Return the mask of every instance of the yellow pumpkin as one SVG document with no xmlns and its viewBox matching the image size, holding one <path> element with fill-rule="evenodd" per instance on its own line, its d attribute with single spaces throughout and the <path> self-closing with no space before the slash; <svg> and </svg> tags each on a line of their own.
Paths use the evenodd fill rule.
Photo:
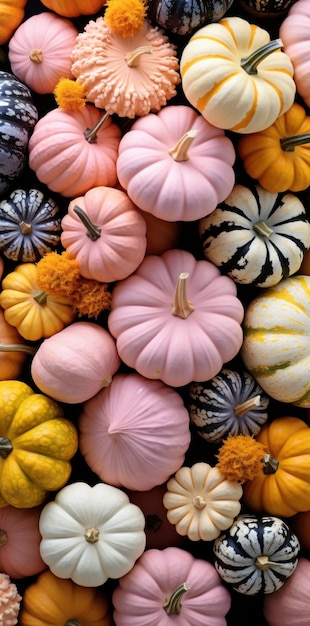
<svg viewBox="0 0 310 626">
<path fill-rule="evenodd" d="M 20 335 L 27 340 L 34 341 L 48 337 L 63 329 L 67 325 L 73 321 L 75 314 L 68 298 L 64 297 L 54 297 L 39 289 L 36 281 L 37 271 L 37 267 L 35 263 L 24 263 L 15 267 L 13 271 L 6 275 L 2 281 L 2 290 L 0 294 L 0 305 L 4 310 L 4 315 L 7 322 L 16 327 Z"/>
<path fill-rule="evenodd" d="M 0 0 L 0 46 L 8 41 L 15 30 L 20 24 L 24 17 L 24 10 L 27 0 Z"/>
<path fill-rule="evenodd" d="M 36 393 L 24 382 L 14 380 L 9 381 L 0 381 L 0 413 L 1 417 L 0 434 L 0 507 L 10 505 L 19 508 L 30 508 L 40 505 L 45 499 L 48 492 L 58 490 L 65 485 L 71 474 L 71 459 L 77 451 L 78 441 L 77 431 L 74 425 L 64 417 L 63 411 L 60 405 L 44 394 Z"/>
</svg>

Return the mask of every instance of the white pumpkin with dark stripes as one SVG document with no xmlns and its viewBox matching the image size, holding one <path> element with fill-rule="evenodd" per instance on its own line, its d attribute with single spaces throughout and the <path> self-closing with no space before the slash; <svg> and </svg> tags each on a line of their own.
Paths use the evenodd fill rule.
<svg viewBox="0 0 310 626">
<path fill-rule="evenodd" d="M 179 35 L 190 34 L 193 30 L 206 23 L 215 22 L 221 19 L 226 13 L 232 4 L 234 0 L 149 0 L 148 5 L 148 17 L 154 21 L 164 29 Z"/>
<path fill-rule="evenodd" d="M 267 408 L 269 403 L 269 398 L 251 374 L 245 371 L 236 371 L 224 368 L 212 379 L 203 383 L 191 382 L 188 392 L 187 406 L 193 427 L 200 436 L 209 442 L 216 444 L 220 442 L 229 435 L 256 435 L 268 418 Z"/>
<path fill-rule="evenodd" d="M 260 517 L 251 514 L 239 516 L 228 530 L 216 539 L 213 547 L 215 568 L 223 580 L 230 585 L 239 593 L 247 595 L 255 595 L 259 593 L 269 594 L 280 588 L 296 569 L 300 547 L 299 540 L 287 524 L 281 518 L 264 515 Z"/>
<path fill-rule="evenodd" d="M 12 261 L 33 262 L 40 259 L 43 255 L 52 250 L 60 243 L 61 221 L 59 207 L 53 199 L 46 196 L 42 191 L 33 188 L 28 190 L 16 189 L 7 197 L 0 201 L 0 249 L 3 254 Z"/>
<path fill-rule="evenodd" d="M 237 184 L 224 202 L 220 203 L 212 213 L 199 221 L 199 230 L 205 258 L 219 267 L 222 273 L 231 277 L 238 284 L 249 284 L 263 288 L 273 286 L 299 270 L 305 253 L 310 248 L 310 225 L 304 205 L 298 197 L 291 193 L 272 193 L 257 185 L 250 187 Z"/>
</svg>

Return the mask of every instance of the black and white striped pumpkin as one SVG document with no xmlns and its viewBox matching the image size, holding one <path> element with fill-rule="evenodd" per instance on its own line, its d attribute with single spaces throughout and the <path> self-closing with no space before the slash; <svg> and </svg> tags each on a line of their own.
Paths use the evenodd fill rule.
<svg viewBox="0 0 310 626">
<path fill-rule="evenodd" d="M 269 402 L 269 398 L 251 374 L 246 371 L 236 371 L 224 368 L 213 378 L 203 383 L 193 382 L 189 386 L 187 402 L 187 406 L 192 424 L 197 433 L 207 441 L 217 444 L 229 435 L 256 435 L 268 417 L 267 409 Z"/>
<path fill-rule="evenodd" d="M 26 162 L 28 142 L 32 131 L 38 119 L 38 112 L 32 100 L 32 96 L 30 90 L 13 75 L 8 72 L 0 71 L 0 195 L 6 192 L 12 182 L 23 170 Z"/>
<path fill-rule="evenodd" d="M 310 225 L 304 205 L 297 196 L 289 192 L 278 194 L 269 192 L 258 185 L 251 188 L 237 184 L 224 202 L 219 205 L 210 215 L 200 219 L 199 230 L 205 257 L 219 267 L 222 273 L 227 275 L 240 284 L 249 284 L 259 287 L 269 287 L 275 285 L 284 278 L 298 272 L 305 253 L 310 248 Z"/>
<path fill-rule="evenodd" d="M 297 565 L 300 548 L 299 540 L 286 523 L 280 518 L 272 516 L 239 515 L 230 528 L 216 539 L 213 546 L 215 568 L 222 579 L 229 584 L 238 592 L 247 595 L 255 595 L 259 593 L 269 594 L 280 588 L 293 573 Z"/>
<path fill-rule="evenodd" d="M 4 255 L 12 261 L 27 262 L 33 262 L 40 259 L 43 255 L 52 250 L 60 243 L 61 227 L 61 219 L 58 206 L 55 201 L 36 189 L 16 189 L 6 198 L 0 201 L 0 249 Z"/>
<path fill-rule="evenodd" d="M 179 35 L 184 35 L 189 34 L 197 28 L 204 24 L 219 21 L 225 14 L 233 3 L 233 0 L 149 0 L 148 5 L 148 17 L 164 29 Z"/>
</svg>

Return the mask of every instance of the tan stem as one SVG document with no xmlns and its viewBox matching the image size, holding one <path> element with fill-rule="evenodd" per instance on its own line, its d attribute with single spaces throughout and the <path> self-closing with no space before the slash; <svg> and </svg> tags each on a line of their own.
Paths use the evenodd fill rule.
<svg viewBox="0 0 310 626">
<path fill-rule="evenodd" d="M 185 319 L 194 311 L 194 307 L 187 297 L 187 280 L 190 274 L 184 272 L 179 275 L 177 283 L 176 288 L 172 310 L 172 314 L 179 317 Z"/>
<path fill-rule="evenodd" d="M 36 64 L 40 64 L 42 62 L 43 58 L 42 50 L 36 49 L 32 49 L 29 55 L 29 59 Z"/>
<path fill-rule="evenodd" d="M 264 571 L 271 567 L 278 565 L 276 562 L 270 561 L 268 556 L 264 555 L 261 555 L 257 557 L 255 561 L 255 565 L 260 569 Z"/>
<path fill-rule="evenodd" d="M 99 539 L 100 531 L 95 527 L 91 527 L 87 529 L 86 528 L 84 535 L 85 538 L 87 542 L 92 543 L 96 543 Z"/>
<path fill-rule="evenodd" d="M 166 611 L 167 615 L 180 614 L 181 610 L 181 599 L 183 595 L 190 587 L 187 583 L 182 583 L 175 589 L 169 597 L 167 597 L 163 605 L 163 609 Z"/>
<path fill-rule="evenodd" d="M 258 395 L 256 397 L 250 398 L 242 403 L 239 404 L 234 407 L 234 413 L 236 417 L 241 417 L 249 411 L 254 408 L 260 405 L 261 397 L 262 396 Z"/>
<path fill-rule="evenodd" d="M 195 508 L 199 510 L 201 510 L 205 508 L 206 506 L 206 501 L 204 497 L 200 495 L 196 495 L 192 500 L 192 503 Z"/>
<path fill-rule="evenodd" d="M 2 529 L 0 529 L 0 547 L 1 547 L 7 544 L 8 540 L 8 536 L 6 531 Z"/>
<path fill-rule="evenodd" d="M 152 49 L 148 46 L 140 46 L 134 50 L 129 52 L 126 54 L 124 59 L 129 67 L 136 67 L 139 65 L 140 57 L 145 54 L 152 54 Z"/>
<path fill-rule="evenodd" d="M 22 220 L 19 224 L 19 228 L 21 232 L 23 235 L 27 235 L 31 233 L 32 231 L 32 225 L 27 223 L 23 221 Z"/>
<path fill-rule="evenodd" d="M 176 162 L 188 160 L 189 158 L 188 152 L 191 145 L 193 141 L 196 136 L 198 131 L 193 129 L 185 133 L 179 140 L 174 147 L 169 150 L 168 152 Z"/>
<path fill-rule="evenodd" d="M 254 224 L 253 227 L 256 233 L 264 237 L 269 237 L 273 234 L 273 230 L 270 228 L 266 222 L 262 220 Z"/>
<path fill-rule="evenodd" d="M 29 345 L 25 344 L 6 344 L 0 343 L 0 352 L 23 352 L 30 355 L 34 355 L 37 349 Z"/>
</svg>

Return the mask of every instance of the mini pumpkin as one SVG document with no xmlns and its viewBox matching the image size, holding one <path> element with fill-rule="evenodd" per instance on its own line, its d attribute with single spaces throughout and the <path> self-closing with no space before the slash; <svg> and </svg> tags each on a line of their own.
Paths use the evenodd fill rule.
<svg viewBox="0 0 310 626">
<path fill-rule="evenodd" d="M 54 199 L 50 198 L 40 190 L 32 188 L 30 189 L 16 189 L 7 197 L 0 201 L 0 230 L 1 234 L 0 249 L 6 257 L 13 261 L 26 262 L 31 262 L 39 260 L 45 254 L 60 245 L 61 223 L 60 210 Z"/>
<path fill-rule="evenodd" d="M 7 43 L 13 34 L 15 30 L 23 20 L 25 13 L 25 7 L 28 0 L 1 0 L 0 9 L 0 45 Z"/>
<path fill-rule="evenodd" d="M 236 282 L 242 284 L 249 284 L 260 287 L 270 287 L 277 284 L 283 279 L 296 273 L 299 269 L 305 253 L 310 247 L 310 225 L 305 207 L 299 198 L 292 193 L 278 194 L 267 191 L 259 185 L 251 187 L 237 184 L 226 199 L 208 216 L 201 219 L 199 223 L 199 231 L 205 258 L 220 268 L 221 272 L 228 275 Z"/>
<path fill-rule="evenodd" d="M 0 572 L 7 572 L 9 576 L 17 580 L 36 575 L 47 568 L 40 555 L 40 546 L 41 536 L 39 530 L 39 519 L 42 508 L 41 506 L 30 508 L 18 508 L 10 505 L 0 508 Z"/>
<path fill-rule="evenodd" d="M 208 24 L 196 31 L 183 49 L 180 62 L 180 69 L 184 94 L 188 101 L 214 126 L 242 134 L 256 132 L 268 127 L 294 103 L 296 87 L 293 77 L 293 66 L 289 56 L 280 50 L 282 43 L 280 38 L 270 42 L 270 36 L 268 31 L 238 16 L 230 16 L 212 24 Z"/>
<path fill-rule="evenodd" d="M 136 560 L 142 553 L 145 547 L 146 538 L 144 530 L 145 518 L 139 507 L 131 503 L 124 492 L 110 485 L 98 483 L 92 487 L 83 482 L 75 482 L 59 490 L 54 499 L 46 504 L 41 513 L 39 527 L 42 538 L 40 549 L 42 558 L 55 576 L 66 579 L 71 578 L 75 583 L 84 587 L 99 587 L 109 578 L 116 579 L 126 574 L 133 566 Z"/>
<path fill-rule="evenodd" d="M 239 516 L 227 531 L 215 540 L 213 548 L 214 554 L 214 565 L 221 578 L 238 592 L 247 595 L 255 595 L 259 593 L 272 594 L 284 584 L 287 578 L 291 576 L 297 567 L 300 545 L 298 540 L 285 521 L 277 517 L 265 515 L 258 517 L 254 515 L 245 514 Z"/>
<path fill-rule="evenodd" d="M 62 16 L 73 18 L 86 15 L 90 15 L 94 14 L 102 9 L 104 4 L 105 4 L 105 0 L 88 0 L 86 5 L 84 0 L 66 0 L 66 3 L 62 0 L 41 0 L 42 4 L 56 13 Z"/>
<path fill-rule="evenodd" d="M 197 0 L 176 0 L 172 3 L 168 0 L 149 0 L 148 5 L 148 16 L 163 28 L 179 35 L 187 35 L 199 27 L 206 23 L 218 21 L 224 16 L 232 4 L 233 0 L 220 0 L 217 2 L 197 2 Z"/>
<path fill-rule="evenodd" d="M 288 14 L 280 25 L 279 34 L 283 42 L 285 50 L 292 62 L 294 69 L 294 79 L 297 87 L 297 91 L 307 106 L 310 107 L 310 89 L 309 66 L 310 61 L 309 52 L 309 36 L 310 16 L 309 3 L 305 0 L 299 0 L 291 6 Z"/>
<path fill-rule="evenodd" d="M 7 380 L 19 378 L 21 374 L 28 354 L 32 356 L 35 350 L 30 344 L 26 344 L 24 340 L 18 332 L 16 328 L 7 322 L 4 315 L 4 311 L 0 306 L 0 380 Z"/>
<path fill-rule="evenodd" d="M 2 418 L 0 444 L 1 444 L 0 473 L 1 486 L 0 493 L 0 506 L 12 505 L 18 508 L 29 508 L 40 505 L 46 498 L 49 491 L 54 491 L 61 488 L 68 480 L 71 473 L 71 459 L 77 451 L 77 432 L 73 424 L 65 418 L 61 407 L 49 397 L 42 394 L 37 394 L 25 383 L 18 381 L 0 381 L 0 406 Z"/>
<path fill-rule="evenodd" d="M 291 577 L 287 580 L 284 586 L 274 593 L 264 597 L 263 608 L 263 613 L 265 618 L 268 622 L 269 626 L 306 626 L 309 624 L 310 614 L 308 597 L 308 583 L 310 571 L 310 561 L 304 557 L 300 557 L 295 570 Z"/>
</svg>

